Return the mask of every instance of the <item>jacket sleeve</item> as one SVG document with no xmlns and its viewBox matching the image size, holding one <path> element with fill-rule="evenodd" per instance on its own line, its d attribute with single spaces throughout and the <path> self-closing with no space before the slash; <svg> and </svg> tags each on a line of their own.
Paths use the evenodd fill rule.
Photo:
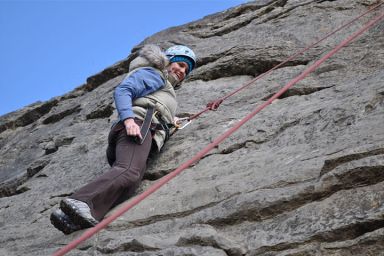
<svg viewBox="0 0 384 256">
<path fill-rule="evenodd" d="M 154 92 L 163 87 L 165 83 L 160 74 L 153 69 L 148 67 L 139 69 L 135 72 L 128 76 L 115 88 L 114 95 L 115 104 L 119 115 L 119 119 L 123 121 L 128 118 L 132 118 L 135 116 L 132 109 L 132 101 L 137 98 L 142 97 Z"/>
</svg>

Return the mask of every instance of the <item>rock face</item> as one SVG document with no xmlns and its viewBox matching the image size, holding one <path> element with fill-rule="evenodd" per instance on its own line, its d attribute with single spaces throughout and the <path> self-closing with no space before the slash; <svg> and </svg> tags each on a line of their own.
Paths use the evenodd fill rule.
<svg viewBox="0 0 384 256">
<path fill-rule="evenodd" d="M 204 255 L 208 256 L 269 255 L 384 255 L 384 21 L 350 44 L 256 116 L 202 159 L 95 236 L 67 255 Z M 35 104 L 0 117 L 0 228 L 0 255 L 49 255 L 80 235 L 82 231 L 65 236 L 50 224 L 49 215 L 58 205 L 59 201 L 84 184 L 108 169 L 105 153 L 107 136 L 111 122 L 117 118 L 112 96 L 113 89 L 123 77 L 139 45 L 128 58 L 89 78 L 86 83 L 68 94 Z M 200 57 L 198 67 L 178 92 L 179 115 L 199 112 L 208 102 L 225 95 L 351 19 L 367 10 L 376 1 L 360 0 L 315 1 L 281 0 L 262 0 L 248 3 L 185 25 L 164 30 L 148 38 L 140 44 L 155 43 L 165 48 L 174 44 L 186 44 L 192 47 Z M 184 162 L 262 103 L 285 84 L 374 16 L 384 10 L 380 8 L 246 89 L 226 100 L 217 111 L 205 113 L 187 128 L 176 133 L 158 156 L 153 157 L 139 192 Z"/>
</svg>

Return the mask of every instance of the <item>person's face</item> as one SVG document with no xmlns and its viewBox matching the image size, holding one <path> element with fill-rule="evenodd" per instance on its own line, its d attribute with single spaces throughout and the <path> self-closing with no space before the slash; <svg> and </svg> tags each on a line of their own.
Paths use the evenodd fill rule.
<svg viewBox="0 0 384 256">
<path fill-rule="evenodd" d="M 181 82 L 186 76 L 188 68 L 188 64 L 184 62 L 174 62 L 170 64 L 168 68 L 168 72 L 176 78 Z"/>
</svg>

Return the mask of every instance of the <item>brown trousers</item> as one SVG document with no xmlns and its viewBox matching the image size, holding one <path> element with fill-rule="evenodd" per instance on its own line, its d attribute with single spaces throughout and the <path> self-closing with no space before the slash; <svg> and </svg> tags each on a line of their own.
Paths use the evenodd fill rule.
<svg viewBox="0 0 384 256">
<path fill-rule="evenodd" d="M 81 188 L 69 197 L 71 198 L 82 201 L 88 204 L 91 209 L 92 215 L 99 221 L 105 216 L 110 209 L 132 196 L 140 184 L 146 169 L 146 162 L 151 149 L 152 140 L 152 136 L 149 132 L 142 145 L 137 144 L 132 137 L 127 135 L 123 123 L 119 123 L 110 130 L 109 141 L 113 141 L 113 145 L 108 146 L 114 146 L 116 159 L 111 168 L 102 175 Z"/>
</svg>

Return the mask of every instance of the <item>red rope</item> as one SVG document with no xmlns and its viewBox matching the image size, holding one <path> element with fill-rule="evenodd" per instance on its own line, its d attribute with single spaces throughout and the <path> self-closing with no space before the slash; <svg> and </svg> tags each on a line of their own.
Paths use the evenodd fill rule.
<svg viewBox="0 0 384 256">
<path fill-rule="evenodd" d="M 221 135 L 189 160 L 185 162 L 172 172 L 162 178 L 141 194 L 137 196 L 123 205 L 114 213 L 100 222 L 99 224 L 83 233 L 80 237 L 74 240 L 64 247 L 54 253 L 53 256 L 60 256 L 65 254 L 76 247 L 78 245 L 92 236 L 123 214 L 146 198 L 183 171 L 203 157 L 225 139 L 232 134 L 264 108 L 270 104 L 295 84 L 304 78 L 326 60 L 336 53 L 342 48 L 382 19 L 384 17 L 384 13 L 381 14 L 369 22 L 362 28 L 346 39 L 327 54 L 313 64 L 298 76 L 285 85 L 284 87 L 269 99 L 241 120 L 234 126 Z"/>
<path fill-rule="evenodd" d="M 244 85 L 223 97 L 208 103 L 205 109 L 189 117 L 189 120 L 193 120 L 209 110 L 217 110 L 220 105 L 223 101 L 244 89 L 248 87 L 256 81 L 264 77 L 269 74 L 276 69 L 282 66 L 308 50 L 336 33 L 346 27 L 350 25 L 357 20 L 369 13 L 383 4 L 382 2 L 372 7 L 362 14 L 351 20 L 345 24 L 341 26 L 335 30 L 327 34 L 322 38 L 315 42 L 311 44 L 302 50 L 289 57 L 284 61 L 280 63 L 264 73 L 260 74 L 255 78 L 244 84 Z"/>
</svg>

